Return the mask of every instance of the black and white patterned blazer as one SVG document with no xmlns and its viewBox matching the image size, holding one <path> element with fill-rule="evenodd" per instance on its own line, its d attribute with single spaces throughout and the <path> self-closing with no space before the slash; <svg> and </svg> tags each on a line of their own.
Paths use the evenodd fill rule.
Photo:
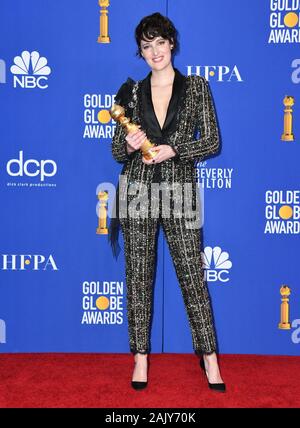
<svg viewBox="0 0 300 428">
<path fill-rule="evenodd" d="M 145 182 L 151 182 L 154 177 L 169 181 L 193 181 L 195 163 L 218 152 L 220 144 L 219 132 L 212 98 L 208 83 L 204 76 L 184 76 L 176 67 L 172 94 L 163 128 L 161 129 L 154 111 L 151 95 L 150 72 L 145 79 L 135 82 L 130 78 L 121 86 L 115 98 L 116 103 L 123 105 L 127 116 L 131 118 L 135 123 L 140 124 L 149 139 L 156 144 L 170 144 L 179 154 L 175 157 L 155 165 L 147 165 L 142 162 L 142 155 L 140 149 L 128 155 L 126 148 L 125 131 L 119 123 L 117 123 L 112 143 L 112 154 L 115 160 L 126 164 L 121 174 L 127 174 L 129 180 L 141 180 Z M 200 137 L 196 137 L 196 131 L 200 131 Z"/>
</svg>

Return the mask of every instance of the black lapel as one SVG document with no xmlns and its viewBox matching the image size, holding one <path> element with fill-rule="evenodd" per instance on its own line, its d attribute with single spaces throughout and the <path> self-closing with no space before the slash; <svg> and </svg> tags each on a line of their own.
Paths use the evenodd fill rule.
<svg viewBox="0 0 300 428">
<path fill-rule="evenodd" d="M 185 81 L 185 76 L 179 72 L 176 68 L 174 68 L 175 74 L 174 78 L 172 94 L 168 108 L 166 117 L 165 122 L 161 130 L 159 123 L 155 114 L 151 96 L 151 78 L 152 72 L 151 70 L 144 80 L 142 80 L 141 90 L 141 94 L 143 111 L 143 120 L 148 131 L 150 135 L 161 137 L 166 131 L 170 132 L 176 125 L 176 119 L 181 92 L 183 90 Z"/>
</svg>

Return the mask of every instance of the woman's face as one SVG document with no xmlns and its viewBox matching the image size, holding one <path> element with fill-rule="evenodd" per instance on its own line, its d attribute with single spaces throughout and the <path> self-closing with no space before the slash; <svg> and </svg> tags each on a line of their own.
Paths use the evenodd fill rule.
<svg viewBox="0 0 300 428">
<path fill-rule="evenodd" d="M 140 46 L 141 50 L 141 53 L 145 60 L 152 69 L 156 70 L 160 70 L 164 68 L 169 64 L 171 60 L 172 52 L 171 48 L 174 46 L 170 43 L 168 39 L 165 39 L 160 36 L 155 38 L 151 41 L 141 40 Z"/>
</svg>

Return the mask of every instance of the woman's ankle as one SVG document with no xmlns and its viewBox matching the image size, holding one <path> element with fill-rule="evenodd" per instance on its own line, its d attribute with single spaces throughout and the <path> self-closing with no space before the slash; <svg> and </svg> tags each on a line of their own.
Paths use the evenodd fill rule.
<svg viewBox="0 0 300 428">
<path fill-rule="evenodd" d="M 147 359 L 148 354 L 140 353 L 136 353 L 134 356 L 134 358 L 135 362 L 142 361 L 146 361 Z"/>
</svg>

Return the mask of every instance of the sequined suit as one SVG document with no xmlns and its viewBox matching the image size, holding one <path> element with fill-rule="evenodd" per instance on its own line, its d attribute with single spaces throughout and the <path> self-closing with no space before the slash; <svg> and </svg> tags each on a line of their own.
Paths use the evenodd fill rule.
<svg viewBox="0 0 300 428">
<path fill-rule="evenodd" d="M 123 105 L 127 116 L 140 125 L 150 140 L 156 144 L 169 144 L 177 153 L 175 157 L 157 164 L 146 165 L 142 161 L 142 154 L 140 149 L 128 155 L 126 148 L 126 133 L 118 122 L 112 142 L 112 153 L 115 160 L 124 164 L 120 177 L 124 178 L 123 184 L 119 179 L 118 200 L 118 220 L 123 233 L 125 252 L 127 295 L 127 312 L 129 331 L 130 352 L 150 353 L 149 339 L 153 280 L 156 258 L 156 236 L 158 225 L 162 225 L 181 289 L 191 329 L 194 351 L 199 354 L 215 352 L 217 348 L 216 339 L 208 290 L 203 278 L 200 241 L 200 221 L 193 222 L 193 227 L 188 226 L 190 218 L 184 215 L 177 216 L 174 207 L 183 207 L 183 200 L 192 201 L 192 206 L 199 215 L 199 193 L 196 178 L 195 162 L 215 153 L 219 150 L 219 135 L 215 112 L 208 83 L 204 77 L 196 76 L 184 76 L 176 67 L 171 97 L 164 125 L 161 129 L 153 108 L 150 83 L 151 71 L 144 80 L 134 81 L 130 78 L 121 86 L 116 96 L 116 103 Z M 165 183 L 171 199 L 169 216 L 163 216 L 161 192 L 158 196 L 150 193 L 151 183 Z M 146 192 L 149 199 L 149 206 L 140 206 L 139 216 L 130 215 L 129 206 L 137 196 Z M 131 185 L 136 185 L 134 192 L 128 192 Z M 120 205 L 124 208 L 129 209 L 122 212 Z M 200 138 L 195 132 L 200 130 Z M 180 192 L 182 198 L 176 199 Z"/>
</svg>

